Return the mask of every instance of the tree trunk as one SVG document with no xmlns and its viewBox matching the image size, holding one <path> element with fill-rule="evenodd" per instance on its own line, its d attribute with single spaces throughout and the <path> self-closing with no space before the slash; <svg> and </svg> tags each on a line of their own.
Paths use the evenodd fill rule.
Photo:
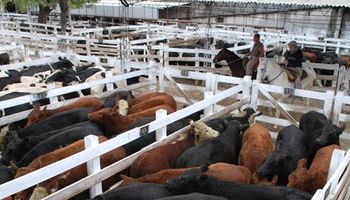
<svg viewBox="0 0 350 200">
<path fill-rule="evenodd" d="M 68 12 L 68 4 L 67 0 L 59 0 L 59 4 L 61 12 L 61 33 L 64 34 L 66 33 L 67 22 Z"/>
<path fill-rule="evenodd" d="M 51 10 L 49 6 L 45 6 L 39 5 L 39 10 L 38 23 L 46 24 L 48 18 Z"/>
</svg>

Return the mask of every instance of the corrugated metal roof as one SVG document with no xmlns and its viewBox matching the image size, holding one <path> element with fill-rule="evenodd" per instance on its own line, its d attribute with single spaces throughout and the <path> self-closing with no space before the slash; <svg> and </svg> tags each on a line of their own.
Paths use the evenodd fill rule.
<svg viewBox="0 0 350 200">
<path fill-rule="evenodd" d="M 170 2 L 152 1 L 136 1 L 130 0 L 129 3 L 132 3 L 132 6 L 135 7 L 149 7 L 161 9 L 166 8 L 178 6 L 186 5 L 189 3 L 183 2 Z M 96 3 L 93 4 L 98 5 L 107 5 L 120 6 L 122 5 L 119 0 L 101 0 Z"/>
<path fill-rule="evenodd" d="M 350 7 L 350 0 L 187 0 L 189 2 L 196 2 L 200 1 L 207 2 L 211 1 L 218 2 L 231 2 L 250 3 L 271 4 L 289 4 L 300 5 L 317 6 L 321 6 L 340 7 Z M 182 2 L 186 1 L 186 0 L 182 0 Z"/>
</svg>

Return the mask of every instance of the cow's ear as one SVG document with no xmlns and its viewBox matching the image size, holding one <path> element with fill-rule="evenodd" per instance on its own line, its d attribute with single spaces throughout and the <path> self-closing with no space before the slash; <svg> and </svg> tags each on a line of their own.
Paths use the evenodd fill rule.
<svg viewBox="0 0 350 200">
<path fill-rule="evenodd" d="M 307 163 L 306 159 L 300 159 L 298 162 L 297 166 L 299 167 L 297 168 L 306 168 L 307 167 Z"/>
<path fill-rule="evenodd" d="M 341 127 L 337 127 L 337 135 L 341 135 L 345 129 L 345 124 L 341 124 L 343 125 Z"/>
<path fill-rule="evenodd" d="M 197 177 L 197 182 L 199 186 L 203 186 L 207 183 L 208 179 L 208 176 L 206 175 L 201 175 Z"/>
</svg>

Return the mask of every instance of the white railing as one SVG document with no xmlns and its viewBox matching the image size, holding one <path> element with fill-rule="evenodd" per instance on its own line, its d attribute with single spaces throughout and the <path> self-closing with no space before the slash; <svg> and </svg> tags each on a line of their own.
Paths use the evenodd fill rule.
<svg viewBox="0 0 350 200">
<path fill-rule="evenodd" d="M 131 141 L 140 137 L 140 128 L 135 128 L 103 143 L 90 148 L 72 156 L 45 167 L 29 174 L 25 175 L 7 183 L 0 185 L 0 199 L 8 196 L 44 181 L 72 168 L 101 156 L 103 154 Z M 147 125 L 149 132 L 161 129 L 158 133 L 164 133 L 164 127 L 173 122 L 174 122 L 200 110 L 208 110 L 205 115 L 211 115 L 213 111 L 212 107 L 218 102 L 243 90 L 243 94 L 249 94 L 249 86 L 251 81 L 247 79 L 246 83 L 240 82 L 242 83 L 212 96 L 208 96 L 203 100 L 167 116 L 163 116 Z M 68 189 L 63 189 L 62 192 L 59 191 L 51 196 L 46 198 L 53 198 L 58 197 L 62 199 L 68 198 L 95 185 L 96 184 L 118 172 L 125 168 L 131 164 L 130 160 L 123 162 L 123 160 L 108 167 L 93 175 L 94 179 L 92 181 L 90 176 L 68 187 Z M 244 104 L 249 103 L 249 97 L 245 97 L 239 102 L 234 105 L 235 109 Z M 216 79 L 214 79 L 210 85 L 217 85 Z M 164 134 L 163 135 L 156 138 L 164 139 Z M 112 167 L 119 170 L 114 170 L 110 174 Z M 142 152 L 146 150 L 147 149 L 143 149 Z M 213 86 L 208 86 L 209 88 Z M 0 107 L 5 105 L 0 105 Z M 91 170 L 96 171 L 100 170 Z"/>
</svg>

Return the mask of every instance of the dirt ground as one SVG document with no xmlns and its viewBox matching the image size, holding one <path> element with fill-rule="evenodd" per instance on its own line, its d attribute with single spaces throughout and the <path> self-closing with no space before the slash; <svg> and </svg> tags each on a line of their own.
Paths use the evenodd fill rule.
<svg viewBox="0 0 350 200">
<path fill-rule="evenodd" d="M 185 91 L 192 99 L 200 101 L 204 98 L 203 93 L 199 91 L 187 90 Z M 218 103 L 218 105 L 225 106 L 227 106 L 237 101 L 238 100 L 236 100 L 232 98 L 226 98 Z M 170 95 L 175 96 L 181 96 L 181 94 L 174 88 L 165 88 L 165 92 Z M 311 100 L 310 102 L 310 106 L 313 107 L 323 108 L 323 104 L 322 101 L 316 100 Z M 348 140 L 341 140 L 341 148 L 344 149 L 348 149 L 350 146 L 350 141 Z M 281 128 L 282 127 L 278 127 L 276 130 L 273 125 L 267 123 L 263 123 L 268 129 L 274 132 L 278 132 Z M 267 108 L 259 106 L 258 110 L 263 113 L 263 115 L 271 116 L 269 113 Z M 194 85 L 194 81 L 190 80 L 178 79 L 175 80 L 179 83 L 191 84 Z M 295 112 L 290 112 L 291 116 L 292 115 L 298 122 L 300 118 L 302 114 L 303 113 Z M 228 88 L 233 86 L 229 84 L 219 84 L 218 89 L 221 90 L 227 89 Z M 304 100 L 295 99 L 293 104 L 301 105 L 305 105 L 306 107 L 306 101 Z M 149 88 L 142 88 L 134 91 L 137 93 L 144 93 L 150 90 L 147 89 Z M 346 123 L 346 132 L 350 132 L 350 123 Z M 178 107 L 179 109 L 183 107 L 182 103 L 178 103 Z M 286 119 L 281 114 L 280 118 Z"/>
</svg>

